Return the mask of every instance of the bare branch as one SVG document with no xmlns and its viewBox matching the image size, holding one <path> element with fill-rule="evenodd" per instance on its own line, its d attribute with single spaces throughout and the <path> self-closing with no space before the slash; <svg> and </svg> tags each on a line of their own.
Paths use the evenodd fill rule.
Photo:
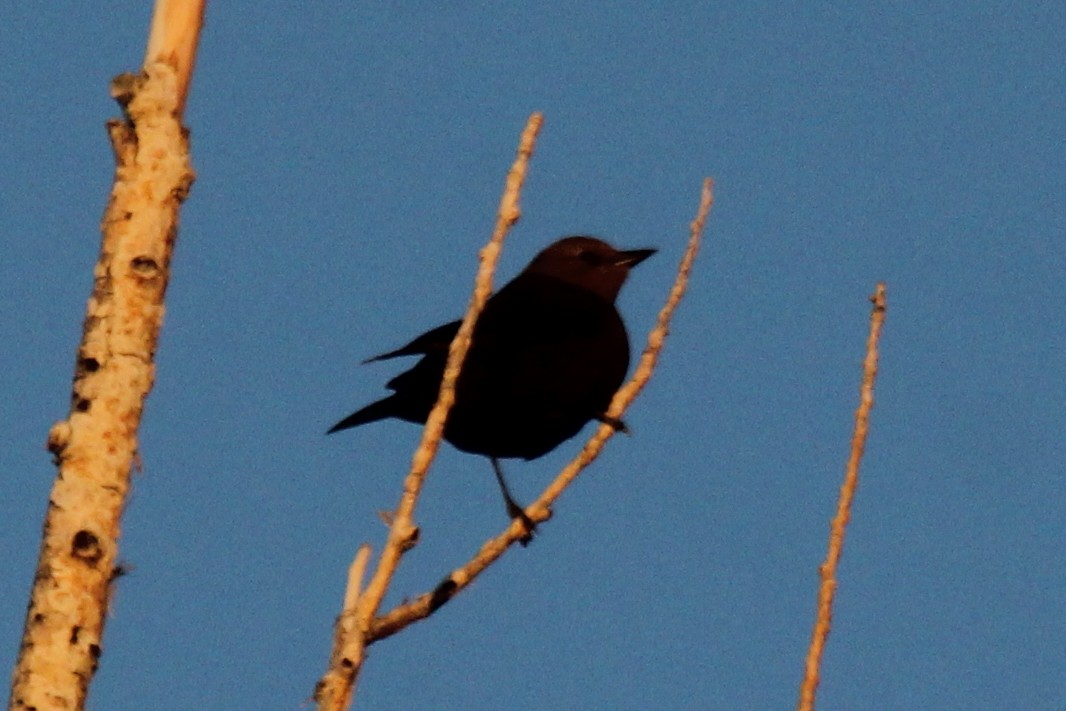
<svg viewBox="0 0 1066 711">
<path fill-rule="evenodd" d="M 115 182 L 102 222 L 102 241 L 75 366 L 70 416 L 52 426 L 47 445 L 59 466 L 45 519 L 42 544 L 9 702 L 9 709 L 66 710 L 83 708 L 102 649 L 102 638 L 112 583 L 116 577 L 121 516 L 129 487 L 129 475 L 137 454 L 137 434 L 144 403 L 154 381 L 154 356 L 164 313 L 164 300 L 181 207 L 195 177 L 189 163 L 187 133 L 180 123 L 180 78 L 169 63 L 151 62 L 139 76 L 125 74 L 112 81 L 112 94 L 124 108 L 126 118 L 107 124 L 116 160 Z M 195 48 L 199 26 L 188 28 L 182 44 Z"/>
<path fill-rule="evenodd" d="M 179 116 L 183 114 L 196 57 L 200 29 L 203 23 L 205 0 L 157 0 L 154 8 L 145 57 L 144 66 L 148 67 L 157 62 L 166 63 L 175 70 L 177 81 L 177 112 Z"/>
<path fill-rule="evenodd" d="M 348 674 L 346 670 L 361 665 L 366 646 L 362 643 L 366 630 L 358 628 L 358 608 L 365 572 L 371 551 L 369 545 L 365 544 L 359 548 L 350 568 L 342 610 L 335 623 L 334 640 L 329 669 L 316 686 L 315 696 L 331 704 L 324 707 L 320 700 L 319 709 L 327 708 L 331 711 L 342 711 L 350 706 L 354 685 L 347 680 Z"/>
<path fill-rule="evenodd" d="M 801 686 L 797 711 L 812 711 L 819 678 L 820 664 L 830 629 L 833 603 L 836 587 L 836 571 L 842 552 L 846 528 L 858 483 L 859 469 L 865 446 L 878 364 L 878 344 L 886 312 L 886 285 L 881 281 L 870 299 L 873 304 L 860 393 L 860 402 L 856 414 L 850 454 L 835 516 L 832 522 L 827 557 L 819 570 L 821 581 L 818 598 L 818 611 L 805 666 L 805 675 Z"/>
<path fill-rule="evenodd" d="M 364 658 L 365 634 L 375 616 L 402 555 L 417 542 L 418 530 L 413 521 L 413 513 L 430 465 L 442 439 L 446 417 L 455 400 L 455 386 L 462 363 L 470 346 L 474 325 L 492 292 L 492 279 L 502 245 L 508 231 L 520 218 L 519 200 L 527 169 L 543 119 L 539 112 L 530 116 L 521 138 L 516 158 L 508 174 L 494 232 L 488 244 L 480 252 L 480 264 L 473 295 L 459 330 L 451 344 L 438 399 L 427 420 L 420 445 L 413 457 L 410 471 L 405 479 L 403 495 L 393 516 L 386 542 L 373 575 L 357 606 L 356 640 L 348 640 L 344 646 L 354 656 L 331 660 L 330 668 L 316 688 L 315 697 L 319 709 L 344 709 L 349 702 Z M 335 676 L 345 680 L 342 685 L 326 684 L 326 680 Z M 338 706 L 337 693 L 349 701 Z"/>
</svg>

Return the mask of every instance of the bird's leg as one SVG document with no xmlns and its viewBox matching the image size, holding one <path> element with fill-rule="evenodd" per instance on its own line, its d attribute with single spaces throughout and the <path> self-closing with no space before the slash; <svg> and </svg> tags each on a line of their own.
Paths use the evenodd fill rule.
<svg viewBox="0 0 1066 711">
<path fill-rule="evenodd" d="M 625 422 L 620 419 L 608 416 L 605 412 L 595 415 L 595 419 L 602 423 L 609 425 L 616 431 L 628 435 L 632 434 Z"/>
<path fill-rule="evenodd" d="M 526 529 L 526 534 L 520 539 L 521 545 L 526 546 L 532 539 L 536 529 L 536 525 L 529 517 L 524 510 L 513 498 L 505 481 L 501 467 L 496 457 L 490 457 L 495 475 L 504 499 L 506 509 L 509 517 L 513 519 L 520 519 Z"/>
</svg>

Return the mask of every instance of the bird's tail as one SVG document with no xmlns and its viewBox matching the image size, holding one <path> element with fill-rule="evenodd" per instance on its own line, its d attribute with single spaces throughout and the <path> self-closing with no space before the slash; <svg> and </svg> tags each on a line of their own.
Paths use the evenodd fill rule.
<svg viewBox="0 0 1066 711">
<path fill-rule="evenodd" d="M 397 416 L 395 396 L 391 396 L 372 403 L 349 415 L 332 426 L 326 433 L 330 434 L 379 420 Z"/>
</svg>

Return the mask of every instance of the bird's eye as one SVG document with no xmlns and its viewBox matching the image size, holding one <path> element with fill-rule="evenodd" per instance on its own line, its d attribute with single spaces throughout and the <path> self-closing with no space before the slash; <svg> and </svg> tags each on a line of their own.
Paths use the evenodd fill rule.
<svg viewBox="0 0 1066 711">
<path fill-rule="evenodd" d="M 603 263 L 599 254 L 588 250 L 583 250 L 578 253 L 579 259 L 590 266 L 598 266 Z"/>
</svg>

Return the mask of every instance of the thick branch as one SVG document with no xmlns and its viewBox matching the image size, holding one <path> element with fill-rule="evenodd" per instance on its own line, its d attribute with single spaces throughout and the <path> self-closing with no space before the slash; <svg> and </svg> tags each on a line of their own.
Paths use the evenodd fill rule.
<svg viewBox="0 0 1066 711">
<path fill-rule="evenodd" d="M 82 709 L 102 649 L 101 640 L 116 563 L 120 522 L 137 448 L 136 436 L 145 399 L 153 383 L 155 349 L 164 314 L 163 302 L 178 225 L 179 208 L 195 178 L 188 161 L 187 135 L 177 116 L 177 77 L 167 64 L 154 64 L 138 77 L 123 75 L 112 88 L 125 108 L 127 119 L 108 124 L 117 164 L 113 190 L 102 223 L 102 244 L 76 362 L 70 417 L 52 426 L 47 444 L 60 468 L 49 500 L 40 555 L 9 704 L 10 709 Z"/>
<path fill-rule="evenodd" d="M 146 67 L 158 62 L 163 62 L 174 68 L 177 76 L 177 112 L 179 116 L 183 114 L 196 57 L 199 34 L 203 21 L 205 0 L 157 0 L 154 9 L 144 63 Z"/>
</svg>

